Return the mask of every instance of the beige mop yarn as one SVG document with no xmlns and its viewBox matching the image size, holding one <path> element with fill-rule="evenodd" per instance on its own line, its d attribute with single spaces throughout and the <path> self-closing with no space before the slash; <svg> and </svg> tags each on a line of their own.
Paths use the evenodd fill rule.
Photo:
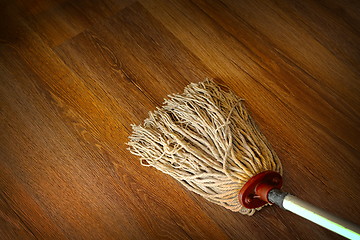
<svg viewBox="0 0 360 240">
<path fill-rule="evenodd" d="M 182 94 L 172 94 L 165 101 L 163 107 L 149 113 L 149 117 L 145 120 L 143 125 L 138 126 L 132 125 L 133 130 L 128 143 L 130 152 L 140 157 L 143 166 L 151 166 L 173 177 L 190 190 L 200 195 L 211 202 L 215 203 L 233 211 L 248 215 L 252 215 L 256 210 L 243 207 L 238 200 L 238 193 L 242 186 L 253 176 L 263 171 L 270 170 L 282 172 L 281 162 L 264 136 L 259 130 L 246 109 L 243 100 L 231 91 L 209 79 L 202 82 L 189 84 Z"/>
</svg>

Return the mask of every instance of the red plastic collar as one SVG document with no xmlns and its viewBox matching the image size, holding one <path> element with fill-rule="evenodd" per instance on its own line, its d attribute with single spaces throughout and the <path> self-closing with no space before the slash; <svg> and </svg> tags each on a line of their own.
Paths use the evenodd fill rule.
<svg viewBox="0 0 360 240">
<path fill-rule="evenodd" d="M 282 178 L 280 174 L 276 172 L 272 171 L 264 171 L 250 178 L 242 188 L 239 193 L 239 200 L 242 205 L 247 208 L 251 209 L 260 207 L 264 205 L 269 202 L 267 196 L 270 190 L 275 189 L 273 188 L 280 189 L 282 186 Z"/>
</svg>

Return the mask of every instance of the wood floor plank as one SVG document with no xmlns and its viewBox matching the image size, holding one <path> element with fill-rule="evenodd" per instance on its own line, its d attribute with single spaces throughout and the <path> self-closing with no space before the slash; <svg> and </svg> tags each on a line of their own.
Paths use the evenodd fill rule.
<svg viewBox="0 0 360 240">
<path fill-rule="evenodd" d="M 177 181 L 155 169 L 141 166 L 139 159 L 128 152 L 126 144 L 132 123 L 138 124 L 170 93 L 181 92 L 187 83 L 213 77 L 226 84 L 244 99 L 256 121 L 273 146 L 283 163 L 285 185 L 284 189 L 312 203 L 352 221 L 360 223 L 360 195 L 360 161 L 360 147 L 358 138 L 360 134 L 359 33 L 359 6 L 356 2 L 331 0 L 292 2 L 280 0 L 263 1 L 203 0 L 195 1 L 185 0 L 128 0 L 120 1 L 106 0 L 86 1 L 36 0 L 30 1 L 2 1 L 0 11 L 0 180 L 0 238 L 15 239 L 342 239 L 335 234 L 276 207 L 267 207 L 250 217 L 228 211 L 183 188 Z"/>
<path fill-rule="evenodd" d="M 51 219 L 50 216 L 46 215 L 41 208 L 27 191 L 23 184 L 19 182 L 19 180 L 2 162 L 0 167 L 1 175 L 0 182 L 1 194 L 0 200 L 1 204 L 1 226 L 0 233 L 3 239 L 13 239 L 15 235 L 20 239 L 51 238 L 64 238 L 64 234 Z M 2 153 L 1 157 L 11 158 L 11 156 L 4 156 Z"/>
<path fill-rule="evenodd" d="M 37 32 L 43 40 L 47 42 L 50 47 L 54 47 L 75 36 L 94 24 L 99 23 L 108 18 L 109 18 L 122 9 L 136 1 L 134 0 L 129 0 L 115 1 L 111 0 L 91 1 L 82 0 L 80 1 L 68 1 L 42 13 L 38 14 L 29 20 L 33 30 Z"/>
<path fill-rule="evenodd" d="M 260 1 L 245 1 L 244 4 L 239 4 L 235 1 L 226 0 L 228 7 L 234 9 L 240 17 L 242 13 L 246 13 L 245 20 L 256 29 L 266 36 L 275 44 L 278 49 L 291 58 L 302 68 L 306 70 L 326 87 L 331 89 L 341 96 L 348 102 L 354 103 L 354 106 L 359 106 L 359 88 L 357 83 L 358 71 L 354 72 L 354 69 L 351 69 L 334 55 L 330 49 L 320 43 L 300 25 L 295 20 L 290 18 L 286 13 L 277 8 L 272 7 L 270 2 L 264 4 Z M 352 51 L 359 52 L 358 48 Z M 258 18 L 259 14 L 264 18 Z"/>
<path fill-rule="evenodd" d="M 81 141 L 89 143 L 93 141 L 80 119 L 63 101 L 63 105 L 58 107 L 59 112 L 67 115 L 60 118 L 54 106 L 55 102 L 49 98 L 49 93 L 35 74 L 29 75 L 32 71 L 22 62 L 17 63 L 21 58 L 14 52 L 15 56 L 7 55 L 7 60 L 12 67 L 14 76 L 10 78 L 8 83 L 2 86 L 1 93 L 4 110 L 3 115 L 6 126 L 5 136 L 8 140 L 2 139 L 2 152 L 14 155 L 5 163 L 31 194 L 32 199 L 38 203 L 41 208 L 64 233 L 65 237 L 78 236 L 101 238 L 109 238 L 113 235 L 131 238 L 133 232 L 115 228 L 119 224 L 123 226 L 132 225 L 132 214 L 128 212 L 126 208 L 111 208 L 111 206 L 126 205 L 121 201 L 127 198 L 118 194 L 115 181 L 109 181 L 108 176 L 116 174 L 116 170 L 109 157 L 104 158 L 99 152 L 91 149 L 91 144 L 83 145 Z M 71 116 L 76 119 L 70 122 L 70 129 L 63 123 L 71 120 Z M 141 232 L 137 232 L 133 237 L 142 238 Z M 105 229 L 105 221 L 107 226 L 114 226 L 113 230 Z M 29 214 L 30 206 L 22 209 Z M 13 97 L 19 100 L 15 102 L 10 102 Z M 42 219 L 34 219 L 34 224 Z M 20 67 L 27 72 L 26 76 Z M 32 55 L 34 61 L 35 55 Z"/>
<path fill-rule="evenodd" d="M 3 6 L 9 6 L 9 5 L 13 6 L 19 10 L 20 10 L 24 17 L 25 16 L 33 16 L 49 10 L 67 1 L 68 0 L 34 0 L 26 1 L 20 0 L 16 0 L 14 1 L 2 1 Z"/>
<path fill-rule="evenodd" d="M 155 103 L 159 105 L 163 102 L 163 98 L 171 92 L 180 92 L 191 80 L 196 81 L 211 77 L 212 73 L 204 66 L 203 67 L 199 59 L 185 50 L 183 44 L 176 39 L 148 14 L 140 5 L 136 4 L 116 16 L 110 21 L 95 28 L 92 28 L 74 40 L 64 44 L 55 49 L 57 52 L 72 69 L 82 76 L 92 77 L 90 70 L 100 72 L 101 81 L 106 83 L 111 87 L 115 84 L 119 85 L 118 77 L 125 78 L 127 81 L 132 83 Z M 89 52 L 90 56 L 80 60 L 74 59 L 86 51 L 88 47 L 96 48 L 94 52 Z M 116 96 L 123 96 L 123 89 L 120 84 L 120 89 L 111 89 L 118 92 Z M 84 62 L 92 61 L 86 69 L 79 66 Z M 87 46 L 77 42 L 78 38 L 81 41 L 86 41 Z M 67 46 L 71 46 L 71 50 L 66 50 Z M 68 56 L 73 52 L 74 57 Z M 133 97 L 131 93 L 126 97 Z M 77 61 L 73 64 L 70 60 Z M 172 64 L 168 64 L 170 60 Z"/>
<path fill-rule="evenodd" d="M 306 1 L 302 3 L 297 2 L 281 1 L 275 1 L 270 1 L 271 8 L 277 8 L 281 12 L 286 14 L 291 20 L 295 24 L 302 28 L 310 34 L 321 44 L 333 54 L 337 58 L 353 71 L 358 73 L 359 69 L 360 49 L 358 44 L 360 42 L 359 29 L 357 29 L 354 19 L 347 23 L 345 16 L 339 16 L 328 8 L 329 3 L 321 4 L 321 1 L 314 2 L 310 1 Z M 358 12 L 360 13 L 360 6 L 353 6 L 354 9 L 358 8 Z"/>
<path fill-rule="evenodd" d="M 359 33 L 360 19 L 360 6 L 359 2 L 355 1 L 347 0 L 342 1 L 338 0 L 320 0 L 319 2 L 323 8 L 324 8 L 331 12 L 338 20 L 338 22 L 343 21 L 347 23 L 353 30 Z"/>
<path fill-rule="evenodd" d="M 66 68 L 62 68 L 61 62 L 57 61 L 56 55 L 52 55 L 50 50 L 45 46 L 38 43 L 42 42 L 33 34 L 29 32 L 28 41 L 13 47 L 22 54 L 12 53 L 15 56 L 6 55 L 1 59 L 6 59 L 7 67 L 13 69 L 15 76 L 7 82 L 17 85 L 15 79 L 19 83 L 38 82 L 41 92 L 40 96 L 45 93 L 46 102 L 50 100 L 50 104 L 41 108 L 43 111 L 49 111 L 53 116 L 49 119 L 42 119 L 41 116 L 49 116 L 46 112 L 37 113 L 33 111 L 31 114 L 23 109 L 32 106 L 39 106 L 39 101 L 28 99 L 23 99 L 20 106 L 14 111 L 18 114 L 25 115 L 25 120 L 27 115 L 38 117 L 28 121 L 28 126 L 23 129 L 20 128 L 26 121 L 16 120 L 16 115 L 7 115 L 7 117 L 11 117 L 9 121 L 17 126 L 13 128 L 22 133 L 20 134 L 12 133 L 7 131 L 6 137 L 19 135 L 23 135 L 27 136 L 28 147 L 23 146 L 23 151 L 15 147 L 16 141 L 22 142 L 20 139 L 12 138 L 5 152 L 15 152 L 20 153 L 17 160 L 12 167 L 14 171 L 18 169 L 17 176 L 22 172 L 34 171 L 30 176 L 20 176 L 24 177 L 24 182 L 30 182 L 32 187 L 38 187 L 40 197 L 39 201 L 43 201 L 43 207 L 50 212 L 59 225 L 63 227 L 69 236 L 85 236 L 90 233 L 95 237 L 98 228 L 100 236 L 115 234 L 120 237 L 119 227 L 111 231 L 107 230 L 101 223 L 107 220 L 108 225 L 118 226 L 118 224 L 126 228 L 136 224 L 132 222 L 131 213 L 126 212 L 126 208 L 111 209 L 107 203 L 111 200 L 111 206 L 122 206 L 122 199 L 127 199 L 124 196 L 119 199 L 116 187 L 116 180 L 102 184 L 109 174 L 116 174 L 116 170 L 109 156 L 102 161 L 103 157 L 96 151 L 87 148 L 92 145 L 97 150 L 102 146 L 100 142 L 98 146 L 90 134 L 97 133 L 96 130 L 91 133 L 88 132 L 86 126 L 87 122 L 80 120 L 86 118 L 92 118 L 93 121 L 99 121 L 103 124 L 93 123 L 106 131 L 108 136 L 111 137 L 109 128 L 118 129 L 118 124 L 111 125 L 112 121 L 107 120 L 107 114 L 104 114 L 104 110 L 100 111 L 96 111 L 97 107 L 94 103 L 95 99 L 76 79 Z M 89 211 L 84 213 L 89 214 L 88 218 L 81 218 L 81 211 L 76 213 L 80 214 L 77 218 L 71 210 L 78 205 L 83 206 L 79 209 L 87 209 L 86 205 L 92 201 L 96 202 L 103 210 L 98 213 Z M 31 64 L 31 69 L 22 67 L 29 73 L 43 77 L 41 82 L 38 77 L 27 81 L 23 74 L 19 76 L 20 68 L 15 68 L 17 61 L 23 58 Z M 44 155 L 27 156 L 26 152 L 21 155 L 22 151 L 36 152 L 33 148 L 43 151 L 49 148 L 51 145 L 54 150 Z M 54 124 L 55 122 L 61 125 L 57 127 L 58 134 L 46 136 L 45 134 L 56 127 L 48 124 L 43 128 L 37 125 L 33 126 L 32 123 L 37 124 L 46 123 L 46 122 Z M 52 177 L 56 177 L 52 181 L 60 183 L 50 185 L 55 187 L 55 189 L 49 187 L 49 185 L 40 185 L 47 183 L 42 180 L 44 174 L 48 174 Z M 141 231 L 131 232 L 131 228 L 124 237 L 129 238 L 134 237 L 143 238 Z M 31 92 L 28 85 L 18 86 L 20 92 L 29 91 L 30 95 L 38 96 L 38 93 Z M 91 171 L 91 169 L 96 169 L 94 163 L 100 165 L 103 170 L 92 172 L 97 177 L 94 178 L 90 175 L 86 177 Z M 70 106 L 80 106 L 84 117 L 79 116 L 78 112 L 74 111 Z M 65 198 L 61 198 L 57 195 L 53 195 L 51 199 L 47 196 L 52 192 L 63 193 Z M 42 168 L 37 169 L 36 165 L 31 165 L 30 159 L 35 159 L 38 166 L 48 167 L 45 170 Z M 9 99 L 18 95 L 8 90 L 4 90 Z M 83 142 L 90 143 L 82 151 L 78 152 Z M 95 162 L 81 161 L 73 161 L 77 159 L 95 159 Z M 39 141 L 39 139 L 43 141 L 38 147 L 34 146 L 32 141 Z M 62 120 L 66 122 L 68 121 L 70 129 L 61 124 Z M 52 72 L 58 72 L 60 71 L 64 72 L 55 78 Z M 46 81 L 55 81 L 55 89 L 50 87 L 51 83 Z M 100 180 L 101 188 L 96 187 L 96 179 Z M 46 71 L 42 71 L 44 60 L 46 63 Z M 74 187 L 70 187 L 72 183 L 83 183 Z M 107 202 L 108 194 L 114 192 L 114 196 L 110 195 L 111 197 Z M 124 135 L 117 134 L 111 139 L 116 139 L 115 136 L 122 136 L 126 139 Z M 27 165 L 23 166 L 20 161 L 21 158 Z M 49 139 L 53 139 L 57 142 L 48 143 Z M 84 189 L 93 189 L 86 194 Z M 23 66 L 28 64 L 21 62 L 17 64 Z M 9 100 L 13 109 L 16 105 Z M 72 195 L 77 192 L 81 193 L 75 197 Z M 67 165 L 64 159 L 73 164 Z M 119 216 L 123 216 L 121 219 L 126 222 L 119 221 Z M 81 192 L 76 187 L 84 188 Z M 98 217 L 97 214 L 101 215 L 106 214 L 106 216 Z M 118 218 L 108 219 L 115 215 Z M 107 128 L 103 128 L 107 121 Z M 89 166 L 82 166 L 85 162 Z M 56 114 L 59 110 L 60 117 Z M 100 175 L 104 175 L 102 181 Z M 62 212 L 66 216 L 60 216 Z M 84 198 L 89 197 L 87 202 Z M 36 136 L 43 133 L 41 137 Z M 87 185 L 89 181 L 91 188 Z M 23 31 L 26 31 L 26 27 L 24 27 Z M 56 97 L 58 93 L 61 97 Z M 94 220 L 93 225 L 90 220 Z M 5 110 L 4 114 L 9 112 Z M 78 170 L 82 173 L 79 175 Z M 74 147 L 74 151 L 70 150 Z M 53 153 L 57 153 L 55 157 Z M 106 163 L 106 167 L 102 166 Z M 98 191 L 97 195 L 94 191 Z M 59 200 L 61 204 L 57 204 Z M 69 134 L 73 132 L 76 134 Z M 70 142 L 68 135 L 70 135 Z M 26 100 L 31 104 L 29 105 Z M 71 177 L 72 174 L 75 178 Z"/>
</svg>

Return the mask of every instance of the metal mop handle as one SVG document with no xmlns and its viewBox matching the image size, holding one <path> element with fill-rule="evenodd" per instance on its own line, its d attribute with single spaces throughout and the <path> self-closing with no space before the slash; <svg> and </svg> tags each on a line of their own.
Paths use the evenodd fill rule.
<svg viewBox="0 0 360 240">
<path fill-rule="evenodd" d="M 292 212 L 321 226 L 335 232 L 340 235 L 350 239 L 360 239 L 360 227 L 353 223 L 338 217 L 324 210 L 319 208 L 292 195 L 282 191 L 278 189 L 272 189 L 268 194 L 268 200 L 282 208 Z"/>
<path fill-rule="evenodd" d="M 249 179 L 239 192 L 239 200 L 244 207 L 249 208 L 257 208 L 262 206 L 267 203 L 273 203 L 284 209 L 292 212 L 321 226 L 339 234 L 340 235 L 350 239 L 355 239 L 360 240 L 360 227 L 355 224 L 338 217 L 296 197 L 280 190 L 282 186 L 282 178 L 279 173 L 272 171 L 266 171 L 258 174 Z"/>
</svg>

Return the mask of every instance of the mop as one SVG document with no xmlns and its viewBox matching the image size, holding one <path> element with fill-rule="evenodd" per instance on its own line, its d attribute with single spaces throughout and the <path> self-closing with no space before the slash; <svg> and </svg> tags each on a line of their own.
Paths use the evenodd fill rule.
<svg viewBox="0 0 360 240">
<path fill-rule="evenodd" d="M 354 224 L 333 215 L 281 190 L 282 184 L 282 166 L 278 157 L 265 137 L 260 131 L 244 105 L 244 100 L 240 98 L 226 86 L 218 84 L 210 78 L 200 83 L 192 83 L 187 86 L 182 94 L 171 94 L 161 107 L 150 113 L 142 125 L 132 125 L 133 131 L 129 138 L 129 149 L 131 153 L 140 157 L 140 161 L 143 166 L 151 166 L 173 177 L 188 189 L 200 195 L 209 201 L 235 212 L 250 216 L 265 206 L 273 204 L 290 211 L 350 239 L 360 239 L 360 228 Z"/>
</svg>

